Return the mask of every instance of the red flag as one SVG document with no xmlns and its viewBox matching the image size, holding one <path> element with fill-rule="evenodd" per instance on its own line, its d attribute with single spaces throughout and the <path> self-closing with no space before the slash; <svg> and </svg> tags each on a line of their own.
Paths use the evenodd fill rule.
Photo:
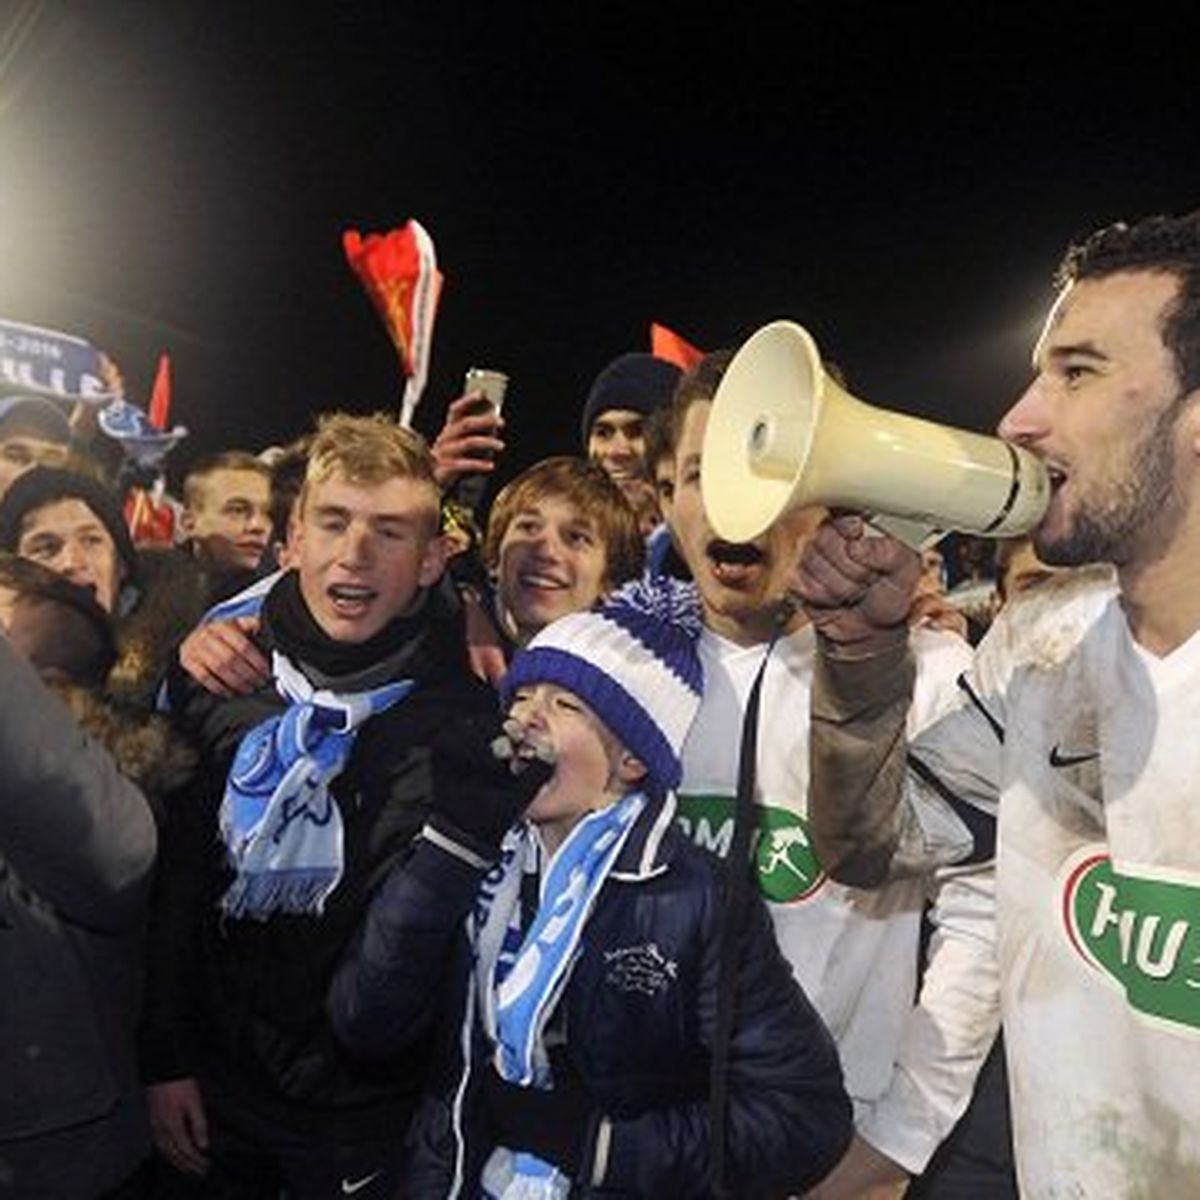
<svg viewBox="0 0 1200 1200">
<path fill-rule="evenodd" d="M 163 352 L 160 356 L 148 411 L 149 422 L 156 430 L 165 431 L 168 424 L 171 400 L 171 368 L 169 355 Z"/>
<path fill-rule="evenodd" d="M 399 355 L 406 378 L 401 423 L 407 425 L 423 390 L 427 374 L 433 323 L 444 277 L 437 268 L 433 241 L 418 221 L 410 220 L 401 228 L 382 234 L 368 234 L 364 237 L 356 229 L 343 232 L 343 247 L 348 263 L 358 276 L 380 316 Z"/>
<path fill-rule="evenodd" d="M 672 363 L 687 371 L 704 357 L 704 352 L 664 325 L 652 321 L 650 328 L 651 351 L 654 356 Z"/>
<path fill-rule="evenodd" d="M 124 516 L 135 546 L 170 546 L 174 545 L 175 525 L 175 510 L 165 493 L 160 481 L 153 489 L 134 488 L 129 491 L 124 504 Z"/>
</svg>

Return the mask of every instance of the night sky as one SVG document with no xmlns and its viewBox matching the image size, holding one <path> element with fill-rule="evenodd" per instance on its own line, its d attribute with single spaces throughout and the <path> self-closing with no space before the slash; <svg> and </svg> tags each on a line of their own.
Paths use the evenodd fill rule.
<svg viewBox="0 0 1200 1200">
<path fill-rule="evenodd" d="M 193 434 L 171 461 L 176 470 L 200 451 L 288 440 L 321 408 L 394 409 L 402 382 L 390 342 L 341 254 L 341 230 L 381 231 L 416 216 L 432 234 L 446 283 L 436 325 L 430 384 L 416 423 L 433 430 L 468 365 L 505 368 L 511 375 L 508 473 L 547 451 L 576 449 L 579 410 L 591 376 L 618 352 L 648 348 L 648 322 L 659 319 L 706 349 L 737 342 L 768 320 L 785 315 L 804 322 L 868 401 L 987 430 L 1021 387 L 1058 254 L 1069 239 L 1111 219 L 1200 206 L 1194 37 L 1142 4 L 1107 18 L 1088 6 L 881 4 L 726 5 L 608 4 L 350 5 L 190 4 L 0 0 L 0 315 L 82 334 L 118 358 L 134 399 L 144 401 L 160 349 L 173 354 L 176 416 Z"/>
</svg>

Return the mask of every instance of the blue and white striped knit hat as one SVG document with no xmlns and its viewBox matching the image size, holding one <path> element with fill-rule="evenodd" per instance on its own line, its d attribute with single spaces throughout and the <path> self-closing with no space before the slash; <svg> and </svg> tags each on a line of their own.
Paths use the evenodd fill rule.
<svg viewBox="0 0 1200 1200">
<path fill-rule="evenodd" d="M 702 621 L 695 586 L 667 577 L 630 582 L 596 610 L 570 614 L 551 623 L 515 655 L 501 688 L 506 706 L 518 687 L 553 682 L 583 699 L 625 747 L 647 767 L 647 788 L 660 794 L 679 786 L 682 745 L 699 706 L 703 677 L 696 647 Z"/>
</svg>

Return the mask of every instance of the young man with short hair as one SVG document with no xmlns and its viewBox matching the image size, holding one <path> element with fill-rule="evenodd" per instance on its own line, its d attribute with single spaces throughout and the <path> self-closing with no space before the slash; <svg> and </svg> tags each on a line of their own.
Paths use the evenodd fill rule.
<svg viewBox="0 0 1200 1200">
<path fill-rule="evenodd" d="M 676 490 L 671 514 L 676 541 L 698 587 L 704 626 L 698 647 L 706 681 L 699 714 L 684 746 L 679 819 L 697 843 L 726 857 L 734 834 L 741 738 L 752 693 L 760 686 L 753 799 L 756 822 L 755 879 L 768 904 L 782 951 L 838 1043 L 859 1130 L 848 1156 L 824 1185 L 822 1195 L 853 1196 L 873 1184 L 898 1182 L 920 1171 L 965 1108 L 998 1024 L 990 997 L 987 948 L 978 954 L 970 933 L 970 911 L 990 883 L 985 865 L 941 885 L 933 913 L 942 919 L 919 1003 L 914 1007 L 922 909 L 935 877 L 906 880 L 877 895 L 834 882 L 813 846 L 808 805 L 809 750 L 805 720 L 816 650 L 814 629 L 790 598 L 790 580 L 801 548 L 817 529 L 825 511 L 808 507 L 784 515 L 752 542 L 732 543 L 718 537 L 708 522 L 700 487 L 702 453 L 713 398 L 730 356 L 722 353 L 701 361 L 680 383 L 674 404 Z M 910 632 L 922 673 L 918 698 L 907 718 L 918 728 L 953 701 L 956 678 L 971 660 L 968 646 L 954 635 L 918 627 Z M 948 1011 L 947 996 L 959 991 L 982 996 L 981 1011 Z"/>
<path fill-rule="evenodd" d="M 406 1124 L 422 1084 L 428 1047 L 418 1046 L 384 1076 L 361 1066 L 333 1045 L 324 1011 L 328 979 L 375 883 L 409 855 L 412 839 L 441 803 L 463 805 L 459 828 L 490 819 L 508 784 L 489 775 L 487 744 L 497 727 L 492 691 L 469 674 L 460 628 L 434 589 L 446 559 L 439 531 L 439 495 L 428 450 L 419 436 L 387 419 L 334 414 L 323 419 L 315 436 L 295 523 L 295 568 L 284 572 L 266 595 L 255 640 L 272 669 L 269 684 L 250 695 L 221 699 L 182 675 L 173 682 L 174 710 L 202 748 L 201 784 L 192 802 L 171 812 L 164 836 L 165 869 L 155 904 L 144 1058 L 156 1144 L 177 1171 L 203 1177 L 200 1195 L 225 1195 L 221 1188 L 252 1185 L 302 1198 L 354 1193 L 364 1200 L 393 1195 Z"/>
<path fill-rule="evenodd" d="M 1200 212 L 1107 227 L 1068 251 L 1058 276 L 1059 291 L 1034 351 L 1035 378 L 1000 423 L 1000 435 L 1042 459 L 1050 478 L 1050 502 L 1032 537 L 1037 557 L 1052 566 L 1112 563 L 1117 581 L 1086 571 L 1045 583 L 1006 606 L 980 645 L 958 705 L 909 744 L 902 725 L 912 672 L 897 622 L 919 569 L 914 553 L 888 538 L 864 538 L 857 517 L 830 522 L 809 546 L 797 581 L 821 634 L 814 697 L 814 812 L 831 871 L 867 885 L 973 853 L 980 821 L 953 822 L 958 836 L 935 836 L 948 797 L 998 815 L 995 933 L 1021 1195 L 1188 1195 L 1200 1177 L 1200 1015 L 1195 914 L 1200 902 L 1200 808 L 1197 804 L 1200 641 Z"/>
<path fill-rule="evenodd" d="M 495 584 L 495 613 L 503 634 L 517 645 L 523 645 L 544 626 L 561 616 L 588 608 L 623 582 L 636 577 L 642 569 L 644 546 L 633 512 L 609 476 L 595 465 L 564 456 L 542 460 L 507 485 L 497 497 L 490 514 L 483 550 L 484 564 Z"/>
<path fill-rule="evenodd" d="M 259 570 L 270 540 L 270 469 L 253 455 L 242 451 L 228 451 L 200 461 L 186 474 L 183 485 L 183 508 L 179 524 L 193 552 L 213 581 L 212 599 L 220 599 L 250 582 Z"/>
</svg>

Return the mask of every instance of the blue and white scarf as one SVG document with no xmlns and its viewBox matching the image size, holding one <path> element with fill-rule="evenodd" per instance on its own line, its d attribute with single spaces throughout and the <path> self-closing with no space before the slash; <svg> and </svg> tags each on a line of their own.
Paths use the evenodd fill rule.
<svg viewBox="0 0 1200 1200">
<path fill-rule="evenodd" d="M 643 793 L 633 792 L 603 810 L 588 814 L 575 826 L 554 855 L 542 882 L 539 909 L 526 935 L 521 935 L 521 880 L 527 871 L 536 871 L 541 851 L 540 839 L 528 824 L 518 825 L 505 836 L 500 861 L 485 879 L 471 923 L 476 955 L 476 976 L 483 1026 L 494 1049 L 494 1066 L 504 1080 L 522 1086 L 553 1089 L 553 1079 L 544 1041 L 545 1028 L 564 991 L 581 946 L 585 926 L 602 887 L 647 801 Z M 487 1200 L 560 1200 L 568 1195 L 571 1181 L 560 1170 L 529 1153 L 498 1146 L 484 1167 L 482 1186 Z"/>
<path fill-rule="evenodd" d="M 404 698 L 416 684 L 406 679 L 363 692 L 342 694 L 315 688 L 283 654 L 273 653 L 273 675 L 277 690 L 288 702 L 288 708 L 251 729 L 240 741 L 228 779 L 220 811 L 220 832 L 237 877 L 221 900 L 221 910 L 231 917 L 264 920 L 276 913 L 321 913 L 326 900 L 340 882 L 343 869 L 343 830 L 341 814 L 328 786 L 344 769 L 361 724 Z"/>
</svg>

